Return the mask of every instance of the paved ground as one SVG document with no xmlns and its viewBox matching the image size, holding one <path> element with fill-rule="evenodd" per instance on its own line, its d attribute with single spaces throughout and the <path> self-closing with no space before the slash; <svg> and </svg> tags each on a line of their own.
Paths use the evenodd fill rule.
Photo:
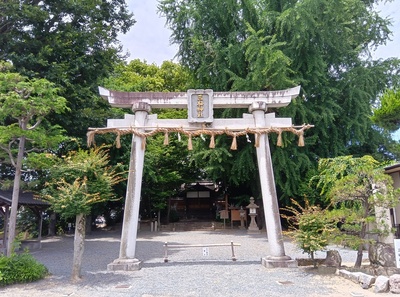
<svg viewBox="0 0 400 297">
<path fill-rule="evenodd" d="M 214 296 L 261 296 L 346 296 L 376 296 L 371 289 L 363 290 L 360 286 L 332 274 L 321 274 L 310 268 L 282 269 L 268 269 L 262 266 L 260 259 L 268 254 L 268 242 L 265 234 L 247 234 L 245 230 L 227 229 L 212 231 L 160 232 L 139 231 L 136 252 L 137 258 L 143 262 L 142 270 L 132 272 L 107 272 L 106 266 L 119 256 L 120 231 L 97 231 L 87 237 L 82 268 L 83 280 L 77 283 L 70 283 L 70 274 L 72 265 L 73 237 L 69 236 L 48 238 L 43 241 L 42 249 L 30 251 L 36 258 L 48 267 L 51 275 L 45 279 L 34 283 L 17 285 L 0 289 L 0 295 L 7 297 L 16 296 L 45 297 L 78 296 L 82 297 L 123 296 L 157 297 L 166 296 L 174 297 L 183 296 L 193 297 Z M 232 241 L 242 244 L 234 250 L 238 261 L 231 261 L 231 247 L 209 248 L 208 255 L 204 256 L 202 248 L 191 248 L 169 251 L 169 263 L 163 263 L 164 254 L 163 245 L 166 241 L 171 244 L 228 243 Z M 293 257 L 306 257 L 289 242 L 285 242 L 286 254 Z M 343 260 L 355 261 L 353 251 L 341 250 Z M 378 295 L 386 296 L 390 293 Z M 324 257 L 323 253 L 318 256 Z"/>
</svg>

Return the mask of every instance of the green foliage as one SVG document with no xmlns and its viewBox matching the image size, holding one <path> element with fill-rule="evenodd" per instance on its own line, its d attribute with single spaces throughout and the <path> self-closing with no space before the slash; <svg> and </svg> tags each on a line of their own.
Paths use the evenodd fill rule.
<svg viewBox="0 0 400 297">
<path fill-rule="evenodd" d="M 338 232 L 330 239 L 333 243 L 347 247 L 356 250 L 361 246 L 375 241 L 366 237 L 362 238 L 361 235 L 363 231 L 363 223 L 374 223 L 376 218 L 373 214 L 367 217 L 363 217 L 364 215 L 362 209 L 356 206 L 352 207 L 347 207 L 343 205 L 337 208 L 331 209 L 326 215 L 332 220 L 338 222 L 340 232 Z"/>
<path fill-rule="evenodd" d="M 367 237 L 367 227 L 369 223 L 377 223 L 377 228 L 373 231 L 377 234 L 385 236 L 390 231 L 385 219 L 386 214 L 385 211 L 397 205 L 400 195 L 400 190 L 393 187 L 393 180 L 391 176 L 385 173 L 382 165 L 370 156 L 364 156 L 360 158 L 355 158 L 351 156 L 345 156 L 327 159 L 321 159 L 319 162 L 319 174 L 312 179 L 313 182 L 318 181 L 317 185 L 323 195 L 331 202 L 334 207 L 331 213 L 332 217 L 341 222 L 341 227 L 344 235 L 338 238 L 342 244 L 354 247 L 358 246 L 359 253 L 355 264 L 358 268 L 361 264 L 362 250 L 363 244 L 369 241 Z"/>
<path fill-rule="evenodd" d="M 159 67 L 154 64 L 148 65 L 145 61 L 141 62 L 139 59 L 131 60 L 128 64 L 122 63 L 118 64 L 112 76 L 104 80 L 104 86 L 109 89 L 121 91 L 148 92 L 148 91 L 159 92 L 167 91 L 172 92 L 184 92 L 191 87 L 193 79 L 189 71 L 185 70 L 181 65 L 166 61 Z"/>
<path fill-rule="evenodd" d="M 29 79 L 17 73 L 7 72 L 0 72 L 0 103 L 0 120 L 9 117 L 18 121 L 23 118 L 28 123 L 33 120 L 38 118 L 39 119 L 47 115 L 53 111 L 57 113 L 64 111 L 66 108 L 66 99 L 58 95 L 59 91 L 52 82 L 51 83 L 45 79 Z"/>
<path fill-rule="evenodd" d="M 197 88 L 210 88 L 216 91 L 229 91 L 234 90 L 251 91 L 283 89 L 298 84 L 302 87 L 301 96 L 293 101 L 288 107 L 269 111 L 277 112 L 279 116 L 291 117 L 295 124 L 308 123 L 316 125 L 306 133 L 306 147 L 295 147 L 293 135 L 284 136 L 284 148 L 271 147 L 276 182 L 281 202 L 289 204 L 289 197 L 302 197 L 302 191 L 299 187 L 305 183 L 305 176 L 317 169 L 317 159 L 353 154 L 357 156 L 372 155 L 378 160 L 393 159 L 398 153 L 390 153 L 397 148 L 390 141 L 390 135 L 377 129 L 371 120 L 371 105 L 384 90 L 399 83 L 400 60 L 394 59 L 373 61 L 369 51 L 384 44 L 390 35 L 390 21 L 381 17 L 374 9 L 373 1 L 352 0 L 266 1 L 247 0 L 243 1 L 201 0 L 161 0 L 158 8 L 166 17 L 168 25 L 172 31 L 172 41 L 179 46 L 178 56 L 182 64 L 193 72 L 198 81 Z M 228 154 L 221 152 L 212 152 L 225 158 L 217 165 L 227 174 L 221 178 L 226 180 L 235 174 L 231 173 L 232 161 Z M 245 179 L 238 177 L 236 182 L 244 184 L 250 175 L 241 174 Z M 224 112 L 225 116 L 233 118 L 234 112 Z M 247 158 L 249 169 L 254 158 Z M 271 135 L 271 144 L 276 144 L 276 138 Z M 256 189 L 258 185 L 254 183 L 251 187 Z M 225 147 L 230 147 L 227 140 Z M 248 148 L 241 146 L 239 150 Z M 234 156 L 240 153 L 232 152 Z"/>
<path fill-rule="evenodd" d="M 89 214 L 93 205 L 102 202 L 117 199 L 113 192 L 113 186 L 124 180 L 123 173 L 119 170 L 118 166 L 112 167 L 108 165 L 109 161 L 107 151 L 102 147 L 97 147 L 88 151 L 82 150 L 72 152 L 64 158 L 56 163 L 49 170 L 49 177 L 44 189 L 40 192 L 40 197 L 50 203 L 53 210 L 65 218 L 69 218 L 74 217 L 78 214 Z"/>
<path fill-rule="evenodd" d="M 384 94 L 380 98 L 379 106 L 373 110 L 373 114 L 372 119 L 375 123 L 391 131 L 395 131 L 395 130 L 399 129 L 400 125 L 400 116 L 399 118 L 400 110 L 400 90 L 386 90 Z"/>
<path fill-rule="evenodd" d="M 44 278 L 48 273 L 47 268 L 42 264 L 36 261 L 33 256 L 25 252 L 21 254 L 13 254 L 9 257 L 4 256 L 0 256 L 0 286 L 3 286 L 20 283 L 24 283 L 36 281 Z"/>
<path fill-rule="evenodd" d="M 337 229 L 335 225 L 335 221 L 326 216 L 326 210 L 321 209 L 319 206 L 310 204 L 306 198 L 305 205 L 301 206 L 298 202 L 292 199 L 292 205 L 282 209 L 285 213 L 281 216 L 288 221 L 290 230 L 288 234 L 293 237 L 298 247 L 304 252 L 309 254 L 312 259 L 314 259 L 314 252 L 324 250 L 337 233 Z"/>
<path fill-rule="evenodd" d="M 10 72 L 11 65 L 1 62 L 0 81 L 0 147 L 5 153 L 5 159 L 15 167 L 19 141 L 19 137 L 24 137 L 29 141 L 26 145 L 28 152 L 35 150 L 54 148 L 65 139 L 59 126 L 52 126 L 44 119 L 51 114 L 61 113 L 67 110 L 66 103 L 66 99 L 58 95 L 59 89 L 52 83 L 44 79 L 31 79 L 14 72 Z"/>
<path fill-rule="evenodd" d="M 118 34 L 127 32 L 134 23 L 132 16 L 128 11 L 126 1 L 117 0 L 103 1 L 12 1 L 0 2 L 0 60 L 11 61 L 17 72 L 32 78 L 45 78 L 60 88 L 60 94 L 68 100 L 69 112 L 52 117 L 52 124 L 57 124 L 61 126 L 72 136 L 84 138 L 88 127 L 96 127 L 104 125 L 105 119 L 112 113 L 108 105 L 98 95 L 97 87 L 100 81 L 111 73 L 115 63 L 123 59 L 122 48 L 118 39 Z"/>
<path fill-rule="evenodd" d="M 285 43 L 277 41 L 276 36 L 265 36 L 264 30 L 260 30 L 257 32 L 248 25 L 247 38 L 243 45 L 245 52 L 245 60 L 251 67 L 245 78 L 241 78 L 234 73 L 228 70 L 228 72 L 231 76 L 232 84 L 231 89 L 240 91 L 243 90 L 261 90 L 259 89 L 276 90 L 283 89 L 294 84 L 294 82 L 290 80 L 290 59 L 280 49 L 284 47 Z"/>
<path fill-rule="evenodd" d="M 24 237 L 26 238 L 21 238 L 21 240 L 25 239 L 36 238 L 38 237 L 39 227 L 39 223 L 38 225 L 39 220 L 38 216 L 30 209 L 25 207 L 21 207 L 19 210 L 18 214 L 17 223 L 17 229 L 21 232 L 18 234 L 22 234 L 26 231 L 26 235 Z M 25 237 L 27 234 L 27 238 Z"/>
<path fill-rule="evenodd" d="M 164 135 L 157 135 L 148 140 L 148 142 L 145 154 L 144 171 L 142 186 L 143 206 L 148 208 L 148 211 L 165 209 L 167 204 L 168 198 L 176 196 L 182 184 L 192 182 L 199 174 L 199 169 L 191 165 L 188 158 L 187 142 L 182 140 L 180 141 L 175 133 L 170 133 L 168 145 L 164 145 Z"/>
</svg>

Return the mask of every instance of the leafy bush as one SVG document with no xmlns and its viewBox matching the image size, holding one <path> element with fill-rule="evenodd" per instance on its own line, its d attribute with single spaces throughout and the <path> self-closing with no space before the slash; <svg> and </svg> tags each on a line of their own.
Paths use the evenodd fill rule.
<svg viewBox="0 0 400 297">
<path fill-rule="evenodd" d="M 17 283 L 23 283 L 35 281 L 44 278 L 48 274 L 48 270 L 44 265 L 40 263 L 31 255 L 25 252 L 22 254 L 13 254 L 9 257 L 5 256 L 0 256 L 0 286 L 4 286 Z"/>
<path fill-rule="evenodd" d="M 283 209 L 288 214 L 282 214 L 283 218 L 287 219 L 290 229 L 290 231 L 286 233 L 293 238 L 298 246 L 304 253 L 308 253 L 316 266 L 316 262 L 314 258 L 314 252 L 319 251 L 325 250 L 325 249 L 329 243 L 329 239 L 333 238 L 337 233 L 337 229 L 334 221 L 327 217 L 324 210 L 315 205 L 311 205 L 307 199 L 305 201 L 305 207 L 301 206 L 298 202 L 292 199 L 293 206 L 289 206 Z"/>
</svg>

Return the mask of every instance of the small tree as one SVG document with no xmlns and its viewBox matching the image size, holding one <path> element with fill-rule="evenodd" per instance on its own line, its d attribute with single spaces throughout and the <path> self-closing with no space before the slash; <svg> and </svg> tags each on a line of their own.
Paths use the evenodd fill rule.
<svg viewBox="0 0 400 297">
<path fill-rule="evenodd" d="M 88 151 L 80 150 L 69 154 L 62 162 L 55 165 L 50 169 L 50 178 L 41 194 L 42 198 L 50 203 L 53 210 L 58 213 L 64 218 L 76 218 L 74 241 L 74 252 L 72 273 L 71 277 L 73 281 L 81 280 L 81 266 L 84 249 L 85 232 L 86 224 L 86 215 L 90 214 L 91 209 L 94 204 L 107 201 L 116 198 L 113 193 L 113 186 L 125 179 L 117 167 L 112 167 L 108 165 L 108 157 L 107 152 L 102 146 Z"/>
<path fill-rule="evenodd" d="M 51 113 L 60 113 L 66 110 L 66 99 L 62 97 L 58 96 L 58 89 L 51 83 L 44 79 L 29 79 L 17 73 L 10 72 L 11 64 L 0 61 L 0 150 L 5 153 L 4 157 L 15 169 L 13 188 L 11 211 L 9 223 L 7 246 L 7 255 L 10 256 L 12 252 L 12 245 L 15 239 L 16 222 L 19 198 L 20 184 L 22 174 L 24 158 L 30 152 L 51 147 L 59 143 L 64 139 L 60 130 L 55 126 L 49 126 L 45 129 L 39 126 L 47 115 Z"/>
<path fill-rule="evenodd" d="M 305 207 L 301 206 L 298 202 L 292 199 L 292 205 L 282 209 L 285 213 L 280 216 L 286 219 L 289 225 L 289 230 L 288 234 L 294 239 L 298 247 L 310 256 L 313 262 L 314 267 L 316 267 L 316 263 L 314 255 L 315 252 L 324 250 L 329 243 L 329 240 L 337 229 L 333 221 L 329 220 L 325 214 L 325 210 L 321 209 L 321 207 L 317 205 L 311 205 L 307 199 L 305 201 Z"/>
<path fill-rule="evenodd" d="M 379 209 L 386 210 L 396 205 L 400 196 L 400 189 L 395 190 L 393 186 L 393 180 L 389 175 L 385 174 L 381 164 L 370 156 L 364 156 L 360 158 L 353 158 L 352 155 L 328 159 L 321 159 L 319 163 L 319 174 L 316 178 L 318 179 L 318 185 L 321 189 L 321 194 L 326 194 L 327 197 L 336 208 L 330 212 L 333 217 L 341 222 L 342 235 L 334 237 L 343 244 L 354 247 L 358 250 L 355 267 L 360 267 L 362 260 L 362 253 L 364 244 L 371 240 L 367 238 L 368 224 L 373 222 L 379 224 L 374 232 L 383 235 L 387 234 L 390 230 L 390 226 L 386 226 L 385 220 L 381 220 L 383 214 L 377 211 Z"/>
</svg>

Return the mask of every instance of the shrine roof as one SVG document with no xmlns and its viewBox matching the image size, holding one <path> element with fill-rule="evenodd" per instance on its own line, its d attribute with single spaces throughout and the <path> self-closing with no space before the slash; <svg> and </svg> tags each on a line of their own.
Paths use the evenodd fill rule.
<svg viewBox="0 0 400 297">
<path fill-rule="evenodd" d="M 399 163 L 383 168 L 385 169 L 385 173 L 388 174 L 398 172 L 400 172 L 400 163 Z"/>
<path fill-rule="evenodd" d="M 19 196 L 19 205 L 34 206 L 40 206 L 45 208 L 49 206 L 49 204 L 48 203 L 44 201 L 39 199 L 35 199 L 33 194 L 32 192 L 22 191 L 21 189 Z M 5 206 L 9 205 L 10 206 L 12 202 L 12 189 L 10 190 L 0 190 L 0 206 Z"/>
</svg>

